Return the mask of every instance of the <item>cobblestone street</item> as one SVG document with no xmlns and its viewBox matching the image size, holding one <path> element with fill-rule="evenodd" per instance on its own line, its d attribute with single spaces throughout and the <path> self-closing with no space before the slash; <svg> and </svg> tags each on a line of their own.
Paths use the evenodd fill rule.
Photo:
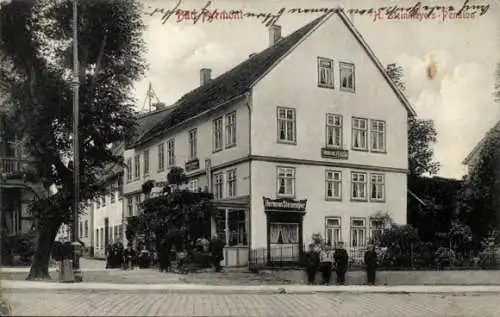
<svg viewBox="0 0 500 317">
<path fill-rule="evenodd" d="M 368 316 L 372 317 L 383 316 L 459 316 L 463 317 L 480 316 L 500 317 L 500 295 L 435 295 L 413 294 L 402 295 L 376 294 L 350 294 L 346 293 L 334 294 L 283 294 L 269 295 L 247 294 L 232 295 L 198 294 L 155 294 L 125 293 L 113 294 L 109 292 L 84 293 L 70 292 L 36 292 L 10 291 L 3 294 L 3 298 L 11 305 L 13 315 L 18 316 L 22 315 L 95 316 L 350 316 Z"/>
</svg>

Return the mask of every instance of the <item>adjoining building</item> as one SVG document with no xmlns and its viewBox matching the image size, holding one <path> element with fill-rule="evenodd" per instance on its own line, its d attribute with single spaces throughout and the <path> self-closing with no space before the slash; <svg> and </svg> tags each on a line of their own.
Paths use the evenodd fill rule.
<svg viewBox="0 0 500 317">
<path fill-rule="evenodd" d="M 141 200 L 141 185 L 148 180 L 163 182 L 171 166 L 184 167 L 191 189 L 208 188 L 214 195 L 220 216 L 213 219 L 212 230 L 226 241 L 224 264 L 228 266 L 244 266 L 258 257 L 268 262 L 284 259 L 283 253 L 288 253 L 288 260 L 296 260 L 305 243 L 310 242 L 312 233 L 319 232 L 330 242 L 345 241 L 350 248 L 363 247 L 373 235 L 383 230 L 377 214 L 387 214 L 397 223 L 406 224 L 408 159 L 407 154 L 407 118 L 416 114 L 405 97 L 392 82 L 374 53 L 346 15 L 340 10 L 314 20 L 286 37 L 281 37 L 281 26 L 274 25 L 269 29 L 270 46 L 260 53 L 254 54 L 230 70 L 215 78 L 211 76 L 212 70 L 204 67 L 200 72 L 200 86 L 186 94 L 173 105 L 148 115 L 139 137 L 126 148 L 124 155 L 128 167 L 124 176 L 125 215 L 134 215 Z"/>
</svg>

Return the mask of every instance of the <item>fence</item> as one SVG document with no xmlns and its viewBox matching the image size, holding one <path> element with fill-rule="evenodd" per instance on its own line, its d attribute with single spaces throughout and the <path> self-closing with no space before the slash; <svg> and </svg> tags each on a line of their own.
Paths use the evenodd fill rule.
<svg viewBox="0 0 500 317">
<path fill-rule="evenodd" d="M 421 244 L 412 244 L 404 248 L 376 248 L 378 259 L 380 269 L 391 270 L 422 270 L 435 269 L 439 270 L 448 269 L 496 269 L 500 265 L 498 248 L 492 247 L 486 249 L 478 253 L 474 253 L 470 250 L 456 252 L 448 248 L 424 249 Z M 254 269 L 260 268 L 268 266 L 275 267 L 302 267 L 305 262 L 305 246 L 300 250 L 299 245 L 276 245 L 271 247 L 270 253 L 267 248 L 252 249 L 250 253 L 249 266 Z M 366 247 L 350 247 L 345 247 L 348 254 L 348 264 L 351 269 L 361 269 L 364 265 L 364 255 L 366 251 Z"/>
</svg>

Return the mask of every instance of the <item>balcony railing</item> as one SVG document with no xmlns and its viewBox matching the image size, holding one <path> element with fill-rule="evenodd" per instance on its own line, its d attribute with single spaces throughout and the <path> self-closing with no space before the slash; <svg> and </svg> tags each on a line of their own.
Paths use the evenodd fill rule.
<svg viewBox="0 0 500 317">
<path fill-rule="evenodd" d="M 27 161 L 16 158 L 8 157 L 0 157 L 0 173 L 12 173 L 17 172 L 22 170 L 23 166 Z"/>
</svg>

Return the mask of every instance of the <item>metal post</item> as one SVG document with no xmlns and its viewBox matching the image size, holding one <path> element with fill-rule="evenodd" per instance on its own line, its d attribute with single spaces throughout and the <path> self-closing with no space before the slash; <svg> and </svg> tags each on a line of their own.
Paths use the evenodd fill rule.
<svg viewBox="0 0 500 317">
<path fill-rule="evenodd" d="M 79 273 L 79 248 L 76 247 L 80 245 L 78 238 L 78 216 L 80 195 L 79 164 L 79 137 L 78 133 L 79 129 L 79 75 L 78 48 L 78 31 L 77 33 L 78 21 L 77 10 L 78 0 L 73 0 L 73 83 L 72 81 L 73 87 L 73 163 L 74 185 L 74 196 L 73 213 L 72 238 L 74 250 L 73 265 L 75 276 L 75 280 L 77 280 Z"/>
</svg>

